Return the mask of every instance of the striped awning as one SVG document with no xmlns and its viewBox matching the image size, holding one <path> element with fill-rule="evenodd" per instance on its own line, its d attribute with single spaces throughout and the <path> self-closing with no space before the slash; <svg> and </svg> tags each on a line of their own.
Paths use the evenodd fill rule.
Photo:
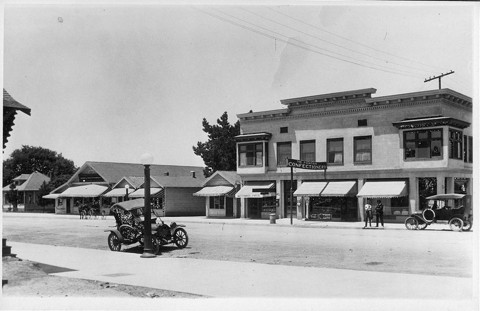
<svg viewBox="0 0 480 311">
<path fill-rule="evenodd" d="M 293 194 L 295 196 L 305 196 L 309 197 L 311 196 L 316 197 L 320 196 L 320 194 L 324 189 L 327 185 L 327 182 L 303 182 Z"/>
<path fill-rule="evenodd" d="M 325 197 L 338 197 L 355 196 L 355 188 L 356 182 L 354 181 L 332 181 L 327 183 L 327 185 L 323 190 L 320 195 L 320 196 Z"/>
<path fill-rule="evenodd" d="M 126 188 L 115 188 L 108 192 L 103 195 L 105 197 L 124 197 L 126 194 Z M 133 188 L 128 188 L 128 192 L 129 194 L 135 191 Z"/>
<path fill-rule="evenodd" d="M 222 196 L 227 195 L 231 192 L 233 191 L 234 187 L 230 186 L 212 186 L 210 187 L 205 187 L 199 191 L 193 194 L 195 196 L 207 197 L 214 196 Z"/>
<path fill-rule="evenodd" d="M 274 182 L 270 184 L 258 185 L 244 185 L 235 195 L 236 198 L 260 198 L 276 196 L 275 186 Z"/>
<path fill-rule="evenodd" d="M 144 188 L 139 188 L 141 189 L 138 189 L 129 195 L 130 198 L 144 198 L 145 194 Z M 163 189 L 161 188 L 150 188 L 150 195 L 153 196 L 159 195 Z"/>
<path fill-rule="evenodd" d="M 62 193 L 58 196 L 61 197 L 97 197 L 104 193 L 108 188 L 109 187 L 97 185 L 92 184 L 90 185 L 71 187 L 67 189 Z"/>
<path fill-rule="evenodd" d="M 366 182 L 361 189 L 357 195 L 359 197 L 382 198 L 389 198 L 406 196 L 408 194 L 406 185 L 406 181 L 379 181 L 377 182 Z"/>
</svg>

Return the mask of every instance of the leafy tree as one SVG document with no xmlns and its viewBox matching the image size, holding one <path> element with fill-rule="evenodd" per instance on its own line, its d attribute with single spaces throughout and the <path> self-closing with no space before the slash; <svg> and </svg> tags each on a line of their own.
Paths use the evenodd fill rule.
<svg viewBox="0 0 480 311">
<path fill-rule="evenodd" d="M 39 198 L 39 205 L 43 207 L 43 212 L 45 212 L 45 209 L 46 205 L 47 205 L 52 202 L 52 201 L 48 199 L 44 199 L 43 196 L 48 194 L 55 188 L 51 186 L 51 183 L 48 183 L 48 184 L 44 181 L 41 186 L 38 192 Z"/>
<path fill-rule="evenodd" d="M 202 123 L 204 132 L 208 134 L 208 141 L 204 142 L 197 142 L 197 146 L 193 146 L 193 150 L 196 155 L 201 156 L 206 166 L 204 170 L 204 175 L 207 177 L 217 170 L 236 170 L 236 145 L 234 137 L 240 134 L 240 124 L 238 120 L 233 125 L 229 123 L 227 112 L 224 112 L 222 116 L 218 119 L 216 125 L 211 125 L 204 117 Z"/>
<path fill-rule="evenodd" d="M 74 174 L 77 168 L 75 167 L 74 162 L 65 158 L 56 152 L 45 148 L 29 146 L 24 145 L 21 149 L 14 150 L 9 158 L 3 161 L 3 186 L 9 184 L 16 177 L 22 174 L 30 174 L 35 171 L 37 171 L 50 177 L 55 185 L 59 179 L 65 179 L 65 175 L 69 177 Z"/>
</svg>

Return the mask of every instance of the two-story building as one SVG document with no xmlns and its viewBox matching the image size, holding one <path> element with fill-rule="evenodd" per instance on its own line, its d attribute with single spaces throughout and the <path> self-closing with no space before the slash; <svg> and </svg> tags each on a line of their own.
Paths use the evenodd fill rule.
<svg viewBox="0 0 480 311">
<path fill-rule="evenodd" d="M 243 188 L 235 195 L 241 200 L 241 217 L 252 218 L 267 218 L 273 211 L 279 218 L 290 217 L 290 209 L 297 219 L 349 221 L 363 220 L 363 209 L 366 199 L 381 200 L 384 206 L 386 222 L 402 222 L 409 213 L 424 208 L 427 204 L 425 197 L 438 193 L 458 192 L 472 195 L 473 140 L 472 135 L 472 98 L 449 89 L 443 89 L 378 97 L 371 97 L 377 90 L 370 88 L 358 90 L 281 100 L 284 109 L 239 114 L 241 134 L 237 136 L 237 172 L 242 178 Z M 293 183 L 286 159 L 296 159 L 311 162 L 327 162 L 326 171 L 294 168 Z"/>
</svg>

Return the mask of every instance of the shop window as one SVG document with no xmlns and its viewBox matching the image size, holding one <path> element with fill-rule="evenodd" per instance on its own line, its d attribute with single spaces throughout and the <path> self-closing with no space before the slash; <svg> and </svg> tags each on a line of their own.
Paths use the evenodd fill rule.
<svg viewBox="0 0 480 311">
<path fill-rule="evenodd" d="M 314 162 L 316 158 L 315 155 L 315 143 L 314 139 L 309 141 L 301 141 L 300 144 L 300 160 L 311 162 Z"/>
<path fill-rule="evenodd" d="M 327 162 L 330 164 L 334 164 L 343 165 L 343 138 L 339 138 L 341 139 L 328 139 L 327 142 Z"/>
<path fill-rule="evenodd" d="M 363 137 L 354 137 L 354 155 L 355 163 L 362 164 L 371 164 L 372 162 L 372 140 L 371 136 L 365 136 Z"/>
<path fill-rule="evenodd" d="M 408 131 L 404 132 L 404 155 L 405 159 L 417 159 L 438 158 L 442 158 L 442 152 L 443 138 L 442 129 L 429 129 L 431 130 L 426 130 Z"/>
<path fill-rule="evenodd" d="M 428 208 L 428 200 L 426 198 L 433 195 L 437 194 L 437 179 L 434 177 L 426 177 L 424 178 L 419 178 L 418 180 L 419 202 L 419 206 L 420 210 L 425 210 L 423 209 Z"/>
<path fill-rule="evenodd" d="M 461 131 L 454 130 L 450 129 L 449 132 L 449 157 L 452 159 L 457 159 L 461 160 L 462 158 L 462 138 L 463 136 Z"/>
<path fill-rule="evenodd" d="M 263 143 L 255 143 L 251 144 L 245 144 L 239 145 L 239 162 L 240 160 L 239 166 L 263 166 Z"/>
<path fill-rule="evenodd" d="M 210 209 L 223 209 L 225 208 L 224 201 L 224 197 L 216 196 L 218 197 L 210 197 L 210 201 L 209 206 L 210 204 Z"/>
<path fill-rule="evenodd" d="M 473 138 L 474 137 L 470 136 L 468 138 L 468 161 L 469 163 L 473 163 Z"/>
<path fill-rule="evenodd" d="M 292 144 L 291 142 L 278 142 L 277 145 L 277 165 L 280 166 L 285 166 L 287 165 L 287 161 L 291 158 Z"/>
</svg>

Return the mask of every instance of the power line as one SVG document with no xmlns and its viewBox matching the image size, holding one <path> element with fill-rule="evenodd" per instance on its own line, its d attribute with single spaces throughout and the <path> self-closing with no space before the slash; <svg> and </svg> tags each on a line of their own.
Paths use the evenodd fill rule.
<svg viewBox="0 0 480 311">
<path fill-rule="evenodd" d="M 394 69 L 364 61 L 363 62 L 377 67 L 374 67 L 359 63 L 363 61 L 357 59 L 327 50 L 314 45 L 308 44 L 292 38 L 289 40 L 282 39 L 278 37 L 279 36 L 287 37 L 287 36 L 263 27 L 254 24 L 218 10 L 215 10 L 227 16 L 234 18 L 243 22 L 273 33 L 277 35 L 277 37 L 266 33 L 235 22 L 227 18 L 219 16 L 215 14 L 204 11 L 205 10 L 196 9 L 206 14 L 226 22 L 256 33 L 267 37 L 272 39 L 276 39 L 291 45 L 325 56 L 345 62 L 372 69 L 399 75 L 414 77 L 421 77 L 418 75 L 414 75 L 404 71 L 399 70 L 393 71 Z M 335 54 L 339 55 L 343 57 L 354 59 L 356 61 L 352 61 L 334 56 L 317 51 L 317 50 L 323 50 L 329 53 Z M 309 46 L 315 48 L 316 50 L 297 44 L 292 43 L 291 40 L 297 41 L 301 44 Z"/>
<path fill-rule="evenodd" d="M 375 59 L 392 64 L 403 67 L 406 67 L 425 74 L 425 70 L 422 70 L 415 67 L 410 66 L 403 64 L 401 64 L 384 59 L 373 56 L 369 54 L 365 53 L 340 45 L 310 34 L 303 31 L 290 26 L 286 25 L 274 20 L 264 16 L 262 16 L 258 14 L 243 8 L 238 8 L 248 13 L 269 21 L 287 28 L 298 32 L 321 41 L 338 47 L 349 51 L 369 57 Z"/>
<path fill-rule="evenodd" d="M 337 34 L 318 27 L 314 25 L 312 25 L 301 20 L 284 13 L 277 10 L 275 10 L 269 7 L 264 7 L 276 13 L 284 16 L 291 19 L 308 26 L 337 37 L 348 41 L 378 52 L 382 53 L 401 59 L 411 62 L 419 64 L 436 70 L 440 69 L 441 71 L 440 67 L 434 66 L 413 60 L 400 56 L 384 51 L 374 48 L 370 46 L 350 39 Z"/>
</svg>

